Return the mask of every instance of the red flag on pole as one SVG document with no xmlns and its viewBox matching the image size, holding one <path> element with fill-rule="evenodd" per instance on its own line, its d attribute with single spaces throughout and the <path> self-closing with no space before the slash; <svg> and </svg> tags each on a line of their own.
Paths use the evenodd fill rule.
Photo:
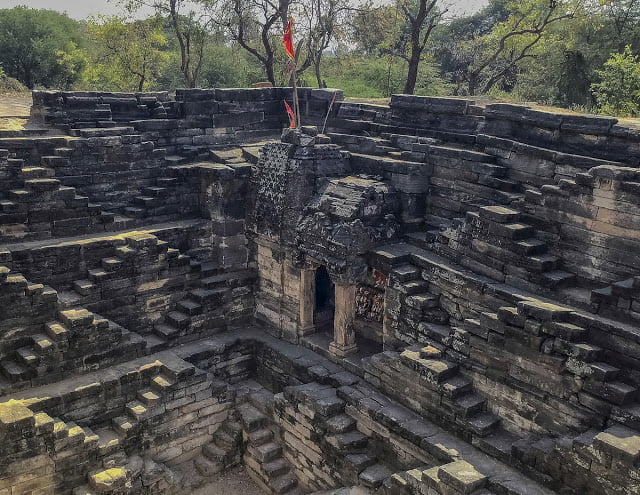
<svg viewBox="0 0 640 495">
<path fill-rule="evenodd" d="M 296 128 L 296 117 L 294 112 L 290 106 L 285 100 L 284 102 L 285 108 L 289 118 L 290 124 L 290 128 Z"/>
<path fill-rule="evenodd" d="M 288 57 L 293 60 L 295 59 L 295 51 L 293 43 L 293 30 L 294 18 L 290 17 L 286 28 L 282 38 L 282 42 L 284 46 L 285 51 Z"/>
</svg>

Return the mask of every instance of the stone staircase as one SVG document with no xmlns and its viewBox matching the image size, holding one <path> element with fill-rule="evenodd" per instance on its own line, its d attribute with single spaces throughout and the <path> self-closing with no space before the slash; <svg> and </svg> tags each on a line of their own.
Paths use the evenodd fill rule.
<svg viewBox="0 0 640 495">
<path fill-rule="evenodd" d="M 34 334 L 30 336 L 31 342 L 17 349 L 13 355 L 6 356 L 0 363 L 0 371 L 13 384 L 14 388 L 56 381 L 69 372 L 93 370 L 99 367 L 142 355 L 145 343 L 139 336 L 114 323 L 84 309 L 59 311 L 58 320 L 49 322 L 44 325 L 44 332 Z"/>
<path fill-rule="evenodd" d="M 239 464 L 242 460 L 241 456 L 242 436 L 242 426 L 237 417 L 228 417 L 222 424 L 213 435 L 212 442 L 204 446 L 202 452 L 201 456 L 196 458 L 194 462 L 196 469 L 203 477 L 207 478 L 224 471 Z"/>
<path fill-rule="evenodd" d="M 497 206 L 480 206 L 477 212 L 467 212 L 465 219 L 459 221 L 437 233 L 432 231 L 429 236 L 423 237 L 409 236 L 407 240 L 416 246 L 436 252 L 469 269 L 500 282 L 504 282 L 514 287 L 542 293 L 550 289 L 554 290 L 572 286 L 576 280 L 576 276 L 562 269 L 562 261 L 556 256 L 549 254 L 549 246 L 533 226 L 523 221 L 520 212 L 512 208 Z"/>
<path fill-rule="evenodd" d="M 223 319 L 217 312 L 224 302 L 233 296 L 234 290 L 243 287 L 247 281 L 254 279 L 256 275 L 253 270 L 245 270 L 238 272 L 230 272 L 224 273 L 224 269 L 212 262 L 206 262 L 195 266 L 199 273 L 200 277 L 195 283 L 195 287 L 166 314 L 162 321 L 154 325 L 154 334 L 163 341 L 172 343 L 185 342 L 201 337 L 203 331 L 222 331 Z"/>
<path fill-rule="evenodd" d="M 433 339 L 433 344 L 425 346 L 410 346 L 401 352 L 387 352 L 364 359 L 365 378 L 395 399 L 401 399 L 405 392 L 412 391 L 414 409 L 425 417 L 450 428 L 463 438 L 470 442 L 485 437 L 497 431 L 500 425 L 499 417 L 487 410 L 487 401 L 474 390 L 471 380 L 462 375 L 458 364 L 445 357 L 445 353 L 437 347 L 445 348 L 441 342 L 451 339 L 451 333 L 458 336 L 460 331 L 442 325 L 424 324 L 425 337 Z"/>
<path fill-rule="evenodd" d="M 43 166 L 27 166 L 23 160 L 6 158 L 5 164 L 11 169 L 12 180 L 7 182 L 4 190 L 0 192 L 0 241 L 9 242 L 20 240 L 32 240 L 109 230 L 116 219 L 114 214 L 102 211 L 100 205 L 90 203 L 88 198 L 78 194 L 75 188 L 63 186 L 60 180 L 54 178 L 55 174 L 53 157 L 42 157 Z M 56 159 L 67 160 L 63 157 L 55 157 Z"/>
<path fill-rule="evenodd" d="M 372 490 L 378 489 L 389 476 L 395 471 L 386 461 L 377 454 L 367 435 L 358 430 L 356 420 L 345 411 L 346 402 L 338 396 L 337 389 L 331 386 L 312 382 L 305 385 L 286 387 L 282 395 L 276 396 L 276 411 L 291 405 L 299 411 L 301 427 L 312 428 L 311 435 L 312 441 L 320 444 L 324 455 L 324 461 L 336 472 L 343 483 L 355 483 Z M 285 435 L 292 450 L 291 455 L 295 457 L 295 449 L 300 448 L 295 440 L 292 445 L 292 436 Z M 312 421 L 314 426 L 306 425 L 307 421 Z"/>
<path fill-rule="evenodd" d="M 194 374 L 194 368 L 188 368 L 176 373 L 166 369 L 151 378 L 149 387 L 139 390 L 136 399 L 127 403 L 124 408 L 124 414 L 113 418 L 110 425 L 101 427 L 93 431 L 86 426 L 81 428 L 87 438 L 96 443 L 98 456 L 102 466 L 87 473 L 87 484 L 74 489 L 74 495 L 95 495 L 99 493 L 117 494 L 126 493 L 136 493 L 136 488 L 132 486 L 131 479 L 138 478 L 146 463 L 138 455 L 128 456 L 126 451 L 134 444 L 138 444 L 141 433 L 146 423 L 152 423 L 155 418 L 165 414 L 164 403 L 171 399 L 171 394 L 180 379 Z"/>
<path fill-rule="evenodd" d="M 275 494 L 291 493 L 297 491 L 298 481 L 292 472 L 290 463 L 284 458 L 282 445 L 275 435 L 274 430 L 268 417 L 250 403 L 245 403 L 238 407 L 242 423 L 243 437 L 246 445 L 246 449 L 243 458 L 247 471 L 260 487 L 268 493 Z"/>
</svg>

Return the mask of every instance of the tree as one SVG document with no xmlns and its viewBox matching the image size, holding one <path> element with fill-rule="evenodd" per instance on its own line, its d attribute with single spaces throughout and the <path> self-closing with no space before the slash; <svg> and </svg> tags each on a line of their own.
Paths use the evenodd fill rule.
<svg viewBox="0 0 640 495">
<path fill-rule="evenodd" d="M 463 62 L 464 68 L 460 74 L 466 85 L 466 93 L 472 95 L 488 93 L 495 85 L 516 77 L 519 68 L 526 60 L 536 56 L 535 50 L 544 38 L 551 26 L 565 20 L 572 19 L 583 5 L 583 0 L 525 0 L 507 2 L 504 7 L 509 13 L 507 19 L 495 25 L 489 34 L 478 36 L 472 35 L 458 44 L 458 58 Z"/>
<path fill-rule="evenodd" d="M 602 81 L 591 86 L 600 110 L 603 113 L 622 116 L 638 116 L 640 112 L 640 63 L 637 56 L 633 54 L 630 46 L 626 46 L 623 52 L 614 54 L 604 65 L 603 69 L 596 72 Z"/>
<path fill-rule="evenodd" d="M 298 71 L 299 75 L 310 66 L 313 65 L 315 78 L 319 88 L 327 87 L 322 78 L 321 62 L 324 53 L 329 47 L 346 23 L 346 14 L 354 9 L 348 5 L 348 0 L 306 0 L 297 5 L 299 13 L 297 17 L 301 19 L 299 23 L 304 25 L 304 31 L 308 34 L 302 45 L 306 51 L 305 59 Z"/>
<path fill-rule="evenodd" d="M 161 20 L 157 18 L 129 22 L 123 17 L 106 17 L 100 16 L 89 21 L 87 25 L 89 34 L 94 38 L 97 51 L 91 71 L 96 79 L 109 80 L 120 90 L 136 90 L 141 92 L 150 88 L 166 66 L 172 56 L 164 50 L 167 45 L 167 41 L 162 32 Z"/>
<path fill-rule="evenodd" d="M 291 0 L 223 0 L 206 2 L 212 17 L 216 23 L 225 29 L 228 34 L 262 66 L 267 80 L 276 86 L 275 60 L 277 52 L 280 48 L 280 39 L 288 21 Z"/>
<path fill-rule="evenodd" d="M 398 3 L 403 12 L 408 29 L 408 53 L 407 57 L 408 65 L 408 71 L 404 91 L 405 94 L 413 94 L 415 90 L 420 60 L 427 43 L 435 27 L 445 12 L 437 8 L 437 0 L 403 0 Z"/>
<path fill-rule="evenodd" d="M 192 88 L 196 86 L 202 65 L 204 54 L 204 48 L 208 38 L 207 27 L 208 23 L 203 21 L 204 17 L 193 10 L 189 10 L 186 14 L 182 13 L 183 8 L 190 2 L 186 0 L 119 0 L 120 4 L 124 6 L 129 12 L 134 12 L 143 6 L 152 7 L 158 15 L 166 17 L 169 21 L 178 43 L 181 63 L 180 69 L 187 87 Z"/>
<path fill-rule="evenodd" d="M 49 10 L 37 10 L 24 7 L 0 10 L 0 65 L 8 76 L 18 80 L 30 89 L 37 85 L 66 88 L 71 86 L 79 77 L 85 61 L 81 48 L 83 40 L 79 24 L 65 15 Z"/>
</svg>

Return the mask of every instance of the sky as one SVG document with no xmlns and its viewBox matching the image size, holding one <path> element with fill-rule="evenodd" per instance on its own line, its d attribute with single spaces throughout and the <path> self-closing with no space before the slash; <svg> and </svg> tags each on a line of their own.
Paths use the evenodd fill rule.
<svg viewBox="0 0 640 495">
<path fill-rule="evenodd" d="M 10 8 L 19 5 L 23 5 L 32 8 L 43 9 L 43 8 L 65 12 L 71 17 L 78 19 L 83 19 L 92 15 L 100 14 L 109 15 L 119 14 L 121 11 L 117 5 L 116 0 L 73 0 L 69 1 L 55 0 L 0 0 L 0 6 L 3 8 Z M 476 11 L 488 3 L 488 0 L 446 0 L 451 4 L 450 11 L 458 13 L 467 13 Z"/>
</svg>

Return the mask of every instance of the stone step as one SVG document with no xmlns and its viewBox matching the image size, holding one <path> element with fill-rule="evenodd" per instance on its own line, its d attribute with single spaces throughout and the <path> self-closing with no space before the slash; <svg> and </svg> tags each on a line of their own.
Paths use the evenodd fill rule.
<svg viewBox="0 0 640 495">
<path fill-rule="evenodd" d="M 357 422 L 354 418 L 346 414 L 342 413 L 331 417 L 326 421 L 327 431 L 330 433 L 344 433 L 355 430 Z"/>
<path fill-rule="evenodd" d="M 546 242 L 540 240 L 535 238 L 531 238 L 515 242 L 513 246 L 515 251 L 519 254 L 527 256 L 531 256 L 542 255 L 546 253 L 548 248 Z"/>
<path fill-rule="evenodd" d="M 68 157 L 74 154 L 75 149 L 73 148 L 64 147 L 54 148 L 54 155 L 58 157 Z"/>
<path fill-rule="evenodd" d="M 291 492 L 297 485 L 298 481 L 293 474 L 287 474 L 271 480 L 267 484 L 274 494 L 283 494 Z"/>
<path fill-rule="evenodd" d="M 107 258 L 101 258 L 101 265 L 104 271 L 111 273 L 116 271 L 123 266 L 123 260 L 117 257 L 109 257 Z"/>
<path fill-rule="evenodd" d="M 196 469 L 200 475 L 206 478 L 210 477 L 222 472 L 224 469 L 224 463 L 220 461 L 215 461 L 203 456 L 197 457 L 194 461 L 194 465 Z"/>
<path fill-rule="evenodd" d="M 269 442 L 273 440 L 274 434 L 270 429 L 265 428 L 261 429 L 249 433 L 248 438 L 249 444 L 255 446 L 259 446 Z"/>
<path fill-rule="evenodd" d="M 112 276 L 112 274 L 101 268 L 97 268 L 88 270 L 87 275 L 89 281 L 95 284 L 99 284 L 104 281 L 109 280 Z"/>
<path fill-rule="evenodd" d="M 526 265 L 531 271 L 538 272 L 549 272 L 555 270 L 559 264 L 559 260 L 556 256 L 543 254 L 544 255 L 539 255 L 531 256 L 527 257 L 526 261 Z"/>
<path fill-rule="evenodd" d="M 175 327 L 182 330 L 186 329 L 188 327 L 191 320 L 188 314 L 178 311 L 170 311 L 166 316 L 167 324 Z"/>
<path fill-rule="evenodd" d="M 203 456 L 209 460 L 214 462 L 223 463 L 228 455 L 227 451 L 219 446 L 213 443 L 208 443 L 203 448 Z"/>
<path fill-rule="evenodd" d="M 180 334 L 180 329 L 170 324 L 166 323 L 159 323 L 154 325 L 154 332 L 157 336 L 162 338 L 166 340 L 170 340 L 176 337 Z"/>
<path fill-rule="evenodd" d="M 576 277 L 575 275 L 561 270 L 555 270 L 542 274 L 542 286 L 549 288 L 554 288 L 566 287 L 575 283 Z"/>
<path fill-rule="evenodd" d="M 89 486 L 98 493 L 125 493 L 127 483 L 129 480 L 129 473 L 126 469 L 118 468 L 111 468 L 102 471 L 94 472 L 88 476 Z"/>
<path fill-rule="evenodd" d="M 166 162 L 168 166 L 172 166 L 177 165 L 184 164 L 189 162 L 189 158 L 181 156 L 175 155 L 170 155 L 165 157 L 165 162 Z"/>
<path fill-rule="evenodd" d="M 152 334 L 147 334 L 141 337 L 146 341 L 146 348 L 149 353 L 154 353 L 166 349 L 168 345 L 167 339 L 158 335 Z"/>
<path fill-rule="evenodd" d="M 495 431 L 499 427 L 500 423 L 499 417 L 489 412 L 484 412 L 486 413 L 479 414 L 469 419 L 467 423 L 473 433 L 480 437 L 485 437 Z"/>
<path fill-rule="evenodd" d="M 173 187 L 179 184 L 179 179 L 175 177 L 162 177 L 155 180 L 158 187 L 168 188 L 169 187 Z"/>
<path fill-rule="evenodd" d="M 26 180 L 34 179 L 51 178 L 55 176 L 55 171 L 50 168 L 40 167 L 26 167 L 21 169 L 21 174 L 23 179 Z"/>
<path fill-rule="evenodd" d="M 122 436 L 111 427 L 107 427 L 95 431 L 95 433 L 98 437 L 98 442 L 99 454 L 103 456 L 108 456 L 122 449 Z"/>
<path fill-rule="evenodd" d="M 238 438 L 225 431 L 221 427 L 214 433 L 213 440 L 215 444 L 225 450 L 230 450 L 234 449 L 238 442 Z"/>
<path fill-rule="evenodd" d="M 34 191 L 23 189 L 13 189 L 15 190 L 10 190 L 6 192 L 7 198 L 11 201 L 17 203 L 27 203 L 31 201 L 36 195 Z"/>
<path fill-rule="evenodd" d="M 125 207 L 124 210 L 124 214 L 130 217 L 137 218 L 144 218 L 146 215 L 146 211 L 144 208 L 136 207 Z"/>
<path fill-rule="evenodd" d="M 140 402 L 147 406 L 154 406 L 160 401 L 162 397 L 158 391 L 151 389 L 144 389 L 137 392 L 137 397 Z"/>
<path fill-rule="evenodd" d="M 421 270 L 417 267 L 413 265 L 409 264 L 405 264 L 393 268 L 390 275 L 400 282 L 406 282 L 421 278 Z"/>
<path fill-rule="evenodd" d="M 554 351 L 558 353 L 586 363 L 592 363 L 601 361 L 603 357 L 604 353 L 603 349 L 598 346 L 585 342 L 572 342 L 557 338 L 555 338 L 553 347 Z"/>
<path fill-rule="evenodd" d="M 129 417 L 139 422 L 139 421 L 147 419 L 152 416 L 152 409 L 143 403 L 137 400 L 126 403 L 125 410 Z"/>
<path fill-rule="evenodd" d="M 64 167 L 69 167 L 71 163 L 70 159 L 66 156 L 61 156 L 56 155 L 52 156 L 41 156 L 41 164 L 45 167 L 57 168 Z"/>
<path fill-rule="evenodd" d="M 11 360 L 5 360 L 0 363 L 0 372 L 8 379 L 13 383 L 21 381 L 27 380 L 35 376 L 35 371 L 22 365 L 15 361 Z"/>
<path fill-rule="evenodd" d="M 615 380 L 620 375 L 620 369 L 607 363 L 601 362 L 590 363 L 590 368 L 592 372 L 590 376 L 591 379 L 596 381 L 607 382 Z"/>
<path fill-rule="evenodd" d="M 478 184 L 490 187 L 502 192 L 509 193 L 516 193 L 520 191 L 522 187 L 520 182 L 509 179 L 490 176 L 483 176 L 481 175 L 478 179 Z"/>
<path fill-rule="evenodd" d="M 19 213 L 26 210 L 23 205 L 7 200 L 0 200 L 0 212 L 7 214 Z"/>
<path fill-rule="evenodd" d="M 269 462 L 263 463 L 261 467 L 265 475 L 269 478 L 274 478 L 282 476 L 290 471 L 290 464 L 283 458 L 279 458 Z"/>
<path fill-rule="evenodd" d="M 148 196 L 138 196 L 134 198 L 134 204 L 139 207 L 146 209 L 161 206 L 164 204 L 164 200 L 160 197 Z"/>
<path fill-rule="evenodd" d="M 373 453 L 368 452 L 358 453 L 346 455 L 344 459 L 345 466 L 349 472 L 352 472 L 354 477 L 358 476 L 359 474 L 367 468 L 377 463 L 377 459 Z"/>
<path fill-rule="evenodd" d="M 250 446 L 248 448 L 248 452 L 261 464 L 276 460 L 282 457 L 282 446 L 275 442 L 270 442 L 256 447 Z"/>
<path fill-rule="evenodd" d="M 160 374 L 153 377 L 151 381 L 151 388 L 163 395 L 169 391 L 174 387 L 175 383 L 173 379 L 169 377 L 164 374 Z"/>
<path fill-rule="evenodd" d="M 66 340 L 70 337 L 70 333 L 66 327 L 62 323 L 58 322 L 50 322 L 45 325 L 45 331 L 48 336 L 53 340 L 57 342 L 61 342 Z"/>
<path fill-rule="evenodd" d="M 238 409 L 243 427 L 244 430 L 249 433 L 264 429 L 268 426 L 269 422 L 267 417 L 256 408 L 248 404 L 243 404 Z"/>
<path fill-rule="evenodd" d="M 378 463 L 368 467 L 361 472 L 358 477 L 364 487 L 375 489 L 380 487 L 386 479 L 390 477 L 394 472 L 386 465 Z"/>
<path fill-rule="evenodd" d="M 114 127 L 108 128 L 99 127 L 76 129 L 73 130 L 72 133 L 82 137 L 90 138 L 101 137 L 111 137 L 116 136 L 131 135 L 135 134 L 135 130 L 133 127 L 123 126 L 118 127 Z"/>
<path fill-rule="evenodd" d="M 458 365 L 447 360 L 433 359 L 421 359 L 419 351 L 405 350 L 400 355 L 400 359 L 403 364 L 409 368 L 417 372 L 428 381 L 435 384 L 452 377 L 458 373 Z"/>
<path fill-rule="evenodd" d="M 166 187 L 156 186 L 152 186 L 148 187 L 144 187 L 142 191 L 145 196 L 147 197 L 151 197 L 158 198 L 166 196 L 167 192 L 167 188 Z"/>
<path fill-rule="evenodd" d="M 89 280 L 84 280 L 77 280 L 73 282 L 73 287 L 74 291 L 83 296 L 89 296 L 95 293 L 99 288 Z"/>
<path fill-rule="evenodd" d="M 497 431 L 477 440 L 474 444 L 476 446 L 481 450 L 495 458 L 507 463 L 511 460 L 513 444 L 521 440 L 518 436 L 501 429 L 498 429 Z"/>
<path fill-rule="evenodd" d="M 178 311 L 191 316 L 201 314 L 203 309 L 201 304 L 197 302 L 190 299 L 183 299 L 178 302 L 176 306 Z"/>
<path fill-rule="evenodd" d="M 503 223 L 511 223 L 518 222 L 520 218 L 520 212 L 503 206 L 487 206 L 478 208 L 478 213 L 480 217 L 494 222 Z"/>
<path fill-rule="evenodd" d="M 427 291 L 429 286 L 427 282 L 419 280 L 413 280 L 402 284 L 399 288 L 400 291 L 408 295 L 412 295 L 422 293 Z"/>
<path fill-rule="evenodd" d="M 194 300 L 200 303 L 205 304 L 213 302 L 218 302 L 229 290 L 225 288 L 221 288 L 219 289 L 208 290 L 204 289 L 195 289 L 189 292 L 189 296 Z"/>
<path fill-rule="evenodd" d="M 478 394 L 472 392 L 457 398 L 454 400 L 454 404 L 458 413 L 462 415 L 463 418 L 468 418 L 482 412 L 485 408 L 486 400 Z"/>
<path fill-rule="evenodd" d="M 602 382 L 595 380 L 589 379 L 584 382 L 583 390 L 591 394 L 601 398 L 611 403 L 619 406 L 628 405 L 637 400 L 638 396 L 638 389 L 634 387 L 619 381 Z"/>
<path fill-rule="evenodd" d="M 543 329 L 544 333 L 551 335 L 570 342 L 575 342 L 584 341 L 587 333 L 586 329 L 580 326 L 565 322 L 548 321 L 543 324 Z"/>
<path fill-rule="evenodd" d="M 47 356 L 52 354 L 56 350 L 56 346 L 52 340 L 48 335 L 42 334 L 35 334 L 31 337 L 32 343 L 33 341 L 32 347 L 33 351 L 37 353 L 41 356 Z"/>
<path fill-rule="evenodd" d="M 40 356 L 36 353 L 35 353 L 31 347 L 23 347 L 16 350 L 16 359 L 19 364 L 27 368 L 35 368 L 39 365 L 40 361 Z"/>
<path fill-rule="evenodd" d="M 135 419 L 127 416 L 119 416 L 112 419 L 111 424 L 112 427 L 116 433 L 124 437 L 131 433 L 136 427 L 138 423 Z"/>
<path fill-rule="evenodd" d="M 36 179 L 29 179 L 24 181 L 25 189 L 32 191 L 39 192 L 54 191 L 60 189 L 61 185 L 60 180 L 49 178 L 38 178 Z"/>
<path fill-rule="evenodd" d="M 327 442 L 342 453 L 355 453 L 363 451 L 367 447 L 368 441 L 368 437 L 357 430 L 349 431 L 349 432 L 331 435 L 326 437 Z"/>
<path fill-rule="evenodd" d="M 470 380 L 459 374 L 451 378 L 444 380 L 440 385 L 440 390 L 443 392 L 444 396 L 450 399 L 455 399 L 469 393 L 473 390 L 473 384 Z"/>
</svg>

